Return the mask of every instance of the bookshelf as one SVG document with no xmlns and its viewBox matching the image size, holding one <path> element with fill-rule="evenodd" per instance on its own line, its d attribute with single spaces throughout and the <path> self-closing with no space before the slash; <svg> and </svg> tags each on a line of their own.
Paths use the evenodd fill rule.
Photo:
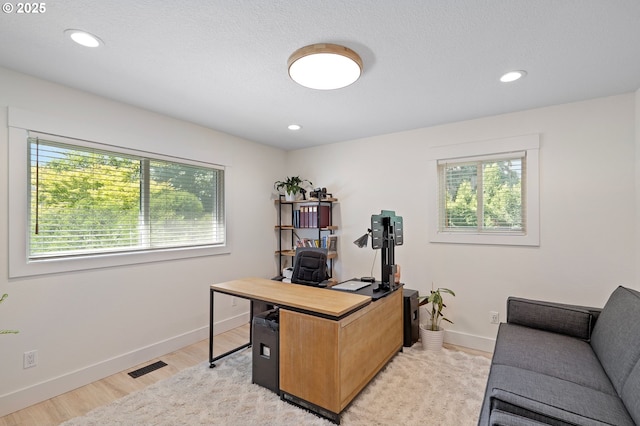
<svg viewBox="0 0 640 426">
<path fill-rule="evenodd" d="M 278 268 L 278 276 L 281 276 L 283 269 L 292 265 L 296 247 L 312 247 L 327 248 L 328 268 L 331 284 L 335 283 L 333 276 L 334 261 L 337 257 L 337 234 L 338 226 L 334 225 L 333 207 L 338 200 L 328 193 L 326 198 L 286 201 L 284 195 L 280 195 L 275 201 L 277 212 L 277 222 L 275 226 L 278 242 L 278 248 L 276 252 Z"/>
</svg>

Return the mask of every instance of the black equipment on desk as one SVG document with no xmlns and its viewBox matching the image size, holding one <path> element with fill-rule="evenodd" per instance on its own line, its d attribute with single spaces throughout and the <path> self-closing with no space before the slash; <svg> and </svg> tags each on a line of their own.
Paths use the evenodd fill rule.
<svg viewBox="0 0 640 426">
<path fill-rule="evenodd" d="M 381 249 L 382 258 L 381 261 L 381 281 L 378 287 L 375 282 L 373 291 L 384 290 L 392 290 L 396 288 L 395 277 L 397 270 L 394 258 L 395 245 L 403 245 L 403 220 L 401 216 L 396 216 L 395 211 L 382 210 L 380 215 L 371 215 L 371 227 L 372 249 Z"/>
</svg>

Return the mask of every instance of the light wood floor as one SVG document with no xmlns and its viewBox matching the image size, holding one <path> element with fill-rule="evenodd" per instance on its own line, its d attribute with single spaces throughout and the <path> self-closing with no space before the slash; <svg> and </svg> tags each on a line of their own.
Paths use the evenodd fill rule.
<svg viewBox="0 0 640 426">
<path fill-rule="evenodd" d="M 144 388 L 158 381 L 172 376 L 182 370 L 196 365 L 208 360 L 209 354 L 208 338 L 207 339 L 158 358 L 151 360 L 129 369 L 42 402 L 0 418 L 0 426 L 42 426 L 57 425 L 69 419 L 83 415 L 97 407 L 107 404 L 130 393 Z M 248 342 L 249 324 L 215 336 L 214 355 L 218 355 Z M 127 373 L 161 360 L 169 365 L 146 374 L 136 379 L 131 378 Z"/>
<path fill-rule="evenodd" d="M 83 415 L 97 407 L 107 404 L 130 393 L 144 388 L 160 380 L 168 378 L 182 370 L 196 365 L 208 360 L 208 339 L 207 339 L 156 359 L 150 360 L 132 368 L 29 407 L 0 418 L 0 426 L 42 426 L 57 425 L 69 419 Z M 214 355 L 218 355 L 234 348 L 248 341 L 249 329 L 249 324 L 215 336 Z M 135 379 L 131 378 L 127 373 L 150 364 L 162 359 L 168 365 Z M 462 351 L 491 358 L 491 354 L 466 348 L 444 344 L 448 348 Z"/>
</svg>

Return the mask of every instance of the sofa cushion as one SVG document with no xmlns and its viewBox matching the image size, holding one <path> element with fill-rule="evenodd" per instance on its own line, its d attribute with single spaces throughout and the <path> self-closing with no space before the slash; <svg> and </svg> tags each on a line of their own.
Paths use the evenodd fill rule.
<svg viewBox="0 0 640 426">
<path fill-rule="evenodd" d="M 537 330 L 513 324 L 500 324 L 492 363 L 516 367 L 555 377 L 616 396 L 615 390 L 588 342 L 564 335 Z"/>
<path fill-rule="evenodd" d="M 490 426 L 542 426 L 546 424 L 534 420 L 518 416 L 510 413 L 496 409 L 491 412 L 489 423 Z"/>
<path fill-rule="evenodd" d="M 640 360 L 635 366 L 626 381 L 621 394 L 621 398 L 625 404 L 625 405 L 631 416 L 637 424 L 640 424 Z"/>
<path fill-rule="evenodd" d="M 591 345 L 617 392 L 621 395 L 627 378 L 640 359 L 640 292 L 619 286 L 611 295 L 600 315 L 594 327 L 592 335 Z"/>
<path fill-rule="evenodd" d="M 491 412 L 499 410 L 547 424 L 558 425 L 604 425 L 631 426 L 635 425 L 620 398 L 616 396 L 543 374 L 511 366 L 493 364 L 491 370 L 487 389 L 490 396 L 489 401 Z"/>
<path fill-rule="evenodd" d="M 513 297 L 509 297 L 507 301 L 507 322 L 543 330 L 564 334 L 585 340 L 590 341 L 593 324 L 595 320 L 590 308 L 549 302 L 532 300 Z"/>
</svg>

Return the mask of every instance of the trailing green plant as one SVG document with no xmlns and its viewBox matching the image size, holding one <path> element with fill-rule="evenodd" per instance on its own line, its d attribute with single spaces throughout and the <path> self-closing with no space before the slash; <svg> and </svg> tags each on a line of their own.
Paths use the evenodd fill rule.
<svg viewBox="0 0 640 426">
<path fill-rule="evenodd" d="M 8 330 L 0 329 L 0 334 L 16 334 L 20 331 L 14 330 Z M 8 296 L 8 294 L 4 293 L 0 299 L 0 303 L 4 301 Z"/>
<path fill-rule="evenodd" d="M 445 317 L 442 312 L 446 306 L 443 300 L 442 293 L 448 293 L 455 297 L 455 293 L 451 290 L 446 288 L 438 288 L 433 291 L 433 285 L 430 294 L 431 295 L 419 297 L 419 306 L 431 304 L 430 313 L 430 320 L 429 329 L 433 331 L 438 331 L 440 328 L 440 322 L 443 320 L 452 324 L 454 323 Z"/>
<path fill-rule="evenodd" d="M 285 190 L 285 192 L 291 194 L 295 195 L 302 189 L 302 185 L 306 182 L 310 186 L 314 185 L 308 180 L 302 179 L 298 176 L 294 176 L 292 177 L 288 177 L 283 181 L 276 181 L 274 184 L 274 188 L 279 191 Z"/>
</svg>

